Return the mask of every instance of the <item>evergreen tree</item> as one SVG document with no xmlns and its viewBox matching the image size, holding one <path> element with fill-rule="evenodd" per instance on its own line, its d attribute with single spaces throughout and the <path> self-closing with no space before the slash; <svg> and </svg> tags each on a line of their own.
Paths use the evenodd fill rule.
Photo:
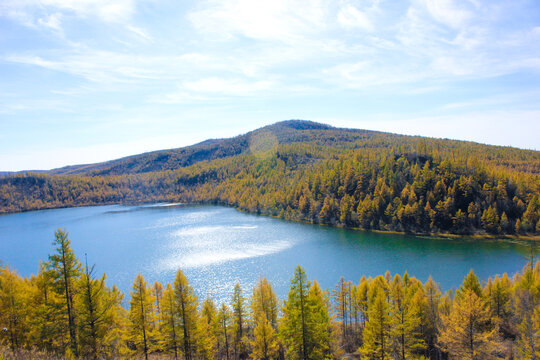
<svg viewBox="0 0 540 360">
<path fill-rule="evenodd" d="M 472 289 L 468 289 L 461 293 L 460 297 L 456 298 L 449 315 L 442 315 L 442 329 L 439 338 L 439 342 L 442 349 L 450 354 L 451 357 L 457 359 L 470 360 L 491 359 L 499 350 L 496 340 L 496 331 L 489 328 L 489 312 L 485 305 L 485 302 Z"/>
<path fill-rule="evenodd" d="M 22 279 L 12 270 L 0 266 L 0 326 L 8 333 L 8 343 L 14 354 L 24 345 L 26 334 L 25 329 L 27 325 L 25 312 L 26 308 L 26 299 L 24 298 L 27 292 L 26 285 Z"/>
<path fill-rule="evenodd" d="M 104 347 L 107 335 L 116 324 L 114 322 L 114 316 L 115 306 L 119 301 L 116 295 L 106 288 L 105 283 L 106 275 L 104 274 L 99 280 L 93 277 L 94 266 L 90 269 L 86 263 L 85 270 L 80 279 L 78 284 L 79 290 L 76 297 L 76 302 L 79 314 L 78 319 L 78 324 L 81 354 L 84 358 L 97 359 L 103 354 Z"/>
<path fill-rule="evenodd" d="M 231 334 L 230 334 L 232 323 L 231 325 L 232 319 L 232 314 L 230 310 L 227 305 L 223 303 L 219 311 L 218 315 L 219 329 L 220 329 L 219 334 L 220 341 L 222 345 L 222 349 L 219 353 L 225 354 L 225 359 L 229 360 L 230 350 L 230 338 Z"/>
<path fill-rule="evenodd" d="M 482 226 L 487 232 L 495 234 L 496 233 L 500 232 L 501 228 L 499 222 L 499 217 L 495 208 L 491 206 L 489 208 L 484 210 L 481 218 Z"/>
<path fill-rule="evenodd" d="M 178 359 L 178 352 L 180 337 L 180 321 L 174 292 L 170 283 L 168 283 L 162 295 L 161 301 L 160 324 L 160 336 L 159 340 L 160 346 L 165 352 L 174 354 L 174 360 Z"/>
<path fill-rule="evenodd" d="M 351 300 L 351 286 L 350 282 L 346 282 L 342 276 L 333 292 L 333 296 L 335 307 L 334 313 L 336 318 L 341 320 L 341 343 L 349 352 L 354 349 L 350 349 L 348 330 L 348 325 L 349 311 Z"/>
<path fill-rule="evenodd" d="M 234 331 L 234 353 L 236 359 L 247 359 L 247 346 L 246 346 L 248 342 L 245 330 L 245 325 L 247 316 L 247 312 L 245 303 L 246 301 L 241 287 L 239 283 L 237 283 L 234 288 L 232 300 L 233 323 Z"/>
<path fill-rule="evenodd" d="M 280 327 L 281 337 L 286 347 L 286 355 L 287 359 L 318 360 L 327 358 L 330 354 L 330 341 L 329 337 L 330 331 L 329 301 L 316 282 L 311 285 L 303 269 L 299 266 L 296 267 L 294 276 L 291 282 L 291 287 L 288 298 L 282 310 L 283 314 Z"/>
<path fill-rule="evenodd" d="M 159 315 L 161 311 L 161 302 L 163 295 L 163 285 L 159 282 L 155 281 L 152 287 L 152 295 L 155 299 L 155 303 L 156 315 Z"/>
<path fill-rule="evenodd" d="M 307 297 L 309 292 L 310 284 L 303 269 L 298 265 L 295 270 L 294 276 L 291 282 L 291 288 L 289 292 L 288 298 L 282 310 L 283 314 L 281 328 L 283 342 L 286 346 L 287 350 L 287 359 L 296 360 L 308 360 L 308 314 Z"/>
<path fill-rule="evenodd" d="M 422 335 L 419 330 L 422 318 L 421 315 L 424 296 L 422 288 L 416 288 L 403 283 L 400 276 L 396 274 L 390 286 L 390 303 L 391 341 L 393 358 L 403 360 L 412 358 L 413 355 L 422 351 L 425 346 Z"/>
<path fill-rule="evenodd" d="M 269 360 L 277 357 L 279 349 L 279 345 L 276 332 L 277 328 L 277 317 L 278 313 L 277 304 L 277 298 L 274 291 L 266 278 L 262 278 L 256 285 L 253 290 L 253 295 L 251 301 L 251 309 L 254 328 L 254 338 L 251 344 L 253 350 L 251 356 L 254 359 L 262 359 Z"/>
<path fill-rule="evenodd" d="M 252 348 L 251 358 L 255 360 L 267 360 L 276 359 L 278 355 L 279 349 L 276 333 L 269 320 L 263 315 L 259 313 L 256 316 L 256 324 L 254 328 L 254 340 L 251 342 Z"/>
<path fill-rule="evenodd" d="M 198 329 L 198 348 L 199 358 L 204 359 L 214 359 L 217 349 L 217 338 L 219 330 L 219 326 L 217 316 L 217 309 L 212 299 L 206 299 L 203 304 L 199 318 L 200 319 Z"/>
<path fill-rule="evenodd" d="M 264 316 L 269 322 L 271 326 L 275 329 L 277 328 L 278 306 L 278 300 L 276 295 L 270 283 L 266 278 L 263 278 L 258 281 L 253 290 L 253 293 L 251 301 L 251 311 L 255 319 L 255 314 L 260 314 Z"/>
<path fill-rule="evenodd" d="M 483 298 L 483 293 L 482 288 L 478 279 L 473 270 L 471 269 L 469 273 L 467 274 L 459 288 L 456 291 L 456 298 L 460 298 L 466 292 L 470 290 L 474 292 L 479 298 Z"/>
<path fill-rule="evenodd" d="M 376 287 L 373 293 L 373 300 L 369 307 L 368 321 L 366 323 L 363 334 L 363 345 L 359 350 L 367 359 L 374 360 L 382 360 L 390 358 L 390 350 L 391 322 L 389 314 L 389 306 L 386 300 L 386 296 L 382 288 Z"/>
<path fill-rule="evenodd" d="M 484 290 L 484 296 L 491 313 L 491 316 L 499 320 L 503 320 L 507 319 L 510 309 L 510 305 L 512 286 L 511 281 L 505 273 L 502 277 L 497 276 L 493 279 L 489 279 Z"/>
<path fill-rule="evenodd" d="M 148 360 L 149 347 L 152 337 L 153 339 L 154 316 L 154 301 L 151 295 L 151 289 L 149 289 L 145 280 L 141 274 L 138 274 L 132 286 L 129 315 L 128 338 L 132 345 L 134 350 L 138 353 L 143 353 L 146 359 Z"/>
<path fill-rule="evenodd" d="M 540 270 L 538 266 L 534 267 L 532 261 L 525 267 L 522 274 L 517 279 L 515 289 L 515 295 L 518 335 L 517 348 L 517 357 L 520 359 L 528 359 L 535 360 L 540 359 Z"/>
<path fill-rule="evenodd" d="M 330 344 L 331 319 L 329 314 L 330 308 L 329 300 L 327 296 L 320 288 L 318 282 L 314 280 L 309 290 L 307 301 L 307 321 L 308 329 L 307 333 L 308 337 L 307 346 L 308 358 L 314 360 L 331 359 Z"/>
<path fill-rule="evenodd" d="M 198 301 L 193 289 L 189 284 L 182 270 L 178 270 L 173 285 L 180 326 L 180 331 L 182 335 L 183 343 L 183 351 L 185 359 L 189 360 L 193 359 L 196 353 L 197 337 L 198 313 L 197 309 Z"/>
<path fill-rule="evenodd" d="M 432 358 L 439 359 L 441 358 L 440 349 L 436 347 L 438 332 L 439 327 L 440 329 L 440 318 L 439 307 L 441 299 L 441 293 L 438 283 L 437 285 L 430 275 L 424 286 L 424 291 L 426 299 L 426 325 L 425 330 L 426 338 L 425 338 L 427 345 L 429 354 Z"/>
<path fill-rule="evenodd" d="M 28 335 L 35 346 L 48 352 L 60 355 L 64 350 L 69 339 L 67 328 L 66 314 L 64 310 L 65 300 L 55 291 L 54 276 L 53 271 L 47 270 L 44 264 L 40 263 L 39 270 L 37 276 L 31 276 L 30 283 L 28 308 L 29 316 L 29 324 L 30 330 Z"/>
<path fill-rule="evenodd" d="M 50 270 L 54 280 L 55 287 L 55 291 L 63 296 L 65 305 L 65 310 L 67 317 L 71 353 L 78 358 L 78 349 L 76 327 L 76 315 L 74 307 L 75 282 L 81 273 L 81 266 L 71 247 L 71 242 L 68 237 L 68 233 L 61 229 L 55 230 L 55 239 L 52 244 L 56 246 L 56 253 L 49 256 L 49 261 L 47 265 Z"/>
</svg>

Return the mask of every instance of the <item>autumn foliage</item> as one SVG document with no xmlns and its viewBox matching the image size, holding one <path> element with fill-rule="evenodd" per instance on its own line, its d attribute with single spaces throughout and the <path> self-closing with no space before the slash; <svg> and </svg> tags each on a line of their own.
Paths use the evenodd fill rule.
<svg viewBox="0 0 540 360">
<path fill-rule="evenodd" d="M 25 279 L 9 268 L 0 267 L 0 352 L 2 358 L 160 359 L 288 359 L 301 360 L 338 359 L 347 354 L 356 353 L 364 359 L 468 359 L 538 359 L 540 352 L 540 265 L 531 258 L 521 272 L 511 277 L 505 274 L 491 278 L 482 284 L 471 269 L 459 288 L 442 293 L 439 285 L 431 278 L 423 282 L 407 274 L 393 276 L 389 273 L 372 278 L 362 277 L 357 283 L 340 279 L 333 291 L 325 291 L 298 266 L 293 274 L 287 299 L 279 301 L 269 281 L 262 277 L 247 297 L 237 284 L 230 303 L 215 304 L 212 299 L 199 299 L 183 272 L 179 269 L 172 283 L 149 285 L 141 274 L 135 278 L 129 300 L 123 301 L 124 295 L 114 286 L 108 287 L 105 274 L 97 278 L 91 266 L 81 264 L 73 252 L 66 231 L 58 230 L 55 235 L 55 252 L 41 266 L 37 274 Z"/>
</svg>

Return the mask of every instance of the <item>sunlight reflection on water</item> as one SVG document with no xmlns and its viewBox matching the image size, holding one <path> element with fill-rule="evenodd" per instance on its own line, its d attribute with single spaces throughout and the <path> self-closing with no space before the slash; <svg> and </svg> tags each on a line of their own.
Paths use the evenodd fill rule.
<svg viewBox="0 0 540 360">
<path fill-rule="evenodd" d="M 220 264 L 226 262 L 263 256 L 277 253 L 293 246 L 293 241 L 277 240 L 266 241 L 260 238 L 257 233 L 258 225 L 217 225 L 215 226 L 193 226 L 185 227 L 172 231 L 170 238 L 164 246 L 165 257 L 159 260 L 155 270 L 159 272 L 184 268 L 192 268 L 203 267 L 214 264 Z"/>
</svg>

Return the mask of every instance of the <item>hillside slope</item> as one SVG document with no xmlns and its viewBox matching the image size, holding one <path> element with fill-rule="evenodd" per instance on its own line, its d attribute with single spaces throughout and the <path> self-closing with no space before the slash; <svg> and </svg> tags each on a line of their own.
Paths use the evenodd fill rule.
<svg viewBox="0 0 540 360">
<path fill-rule="evenodd" d="M 264 127 L 236 137 L 224 139 L 210 139 L 194 145 L 181 148 L 155 151 L 127 157 L 102 163 L 68 166 L 46 172 L 51 175 L 117 175 L 141 173 L 156 171 L 173 170 L 183 167 L 189 166 L 201 161 L 207 161 L 244 154 L 250 150 L 251 140 L 265 133 L 272 133 L 280 144 L 288 144 L 294 142 L 308 142 L 314 140 L 314 134 L 326 130 L 333 130 L 330 126 L 313 122 L 300 120 L 288 120 Z M 331 140 L 351 141 L 354 137 L 348 136 L 344 138 Z M 343 133 L 360 132 L 359 130 L 344 130 Z M 305 130 L 317 130 L 311 132 Z"/>
<path fill-rule="evenodd" d="M 428 233 L 436 232 L 466 234 L 480 233 L 507 234 L 540 234 L 540 152 L 460 141 L 407 136 L 362 130 L 336 128 L 307 121 L 293 120 L 274 124 L 233 138 L 209 140 L 189 147 L 148 153 L 98 164 L 77 166 L 53 170 L 47 174 L 27 173 L 3 176 L 0 180 L 0 213 L 59 207 L 105 204 L 168 201 L 218 203 L 233 206 L 246 211 L 279 216 L 288 219 L 371 229 Z"/>
</svg>

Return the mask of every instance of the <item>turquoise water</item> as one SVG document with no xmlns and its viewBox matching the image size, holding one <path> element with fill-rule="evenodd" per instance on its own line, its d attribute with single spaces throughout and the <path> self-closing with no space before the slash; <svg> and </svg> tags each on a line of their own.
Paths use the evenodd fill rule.
<svg viewBox="0 0 540 360">
<path fill-rule="evenodd" d="M 53 250 L 54 229 L 61 227 L 67 230 L 77 256 L 83 261 L 86 252 L 89 264 L 95 264 L 97 273 L 107 273 L 109 285 L 115 284 L 128 294 L 132 282 L 137 273 L 142 273 L 148 281 L 172 282 L 177 269 L 182 268 L 200 297 L 212 297 L 218 301 L 228 300 L 235 283 L 239 282 L 248 294 L 258 278 L 265 276 L 272 282 L 279 296 L 285 299 L 294 267 L 299 264 L 305 267 L 309 279 L 317 279 L 323 288 L 332 288 L 342 276 L 357 283 L 362 275 L 373 276 L 386 272 L 399 273 L 406 271 L 424 281 L 431 274 L 444 290 L 458 285 L 472 267 L 483 281 L 492 275 L 519 271 L 526 264 L 527 245 L 505 241 L 454 240 L 356 231 L 293 222 L 242 213 L 230 208 L 215 206 L 188 206 L 168 204 L 138 206 L 125 206 L 119 205 L 48 210 L 6 215 L 0 216 L 0 260 L 26 276 L 37 272 L 39 261 L 46 259 Z"/>
</svg>

